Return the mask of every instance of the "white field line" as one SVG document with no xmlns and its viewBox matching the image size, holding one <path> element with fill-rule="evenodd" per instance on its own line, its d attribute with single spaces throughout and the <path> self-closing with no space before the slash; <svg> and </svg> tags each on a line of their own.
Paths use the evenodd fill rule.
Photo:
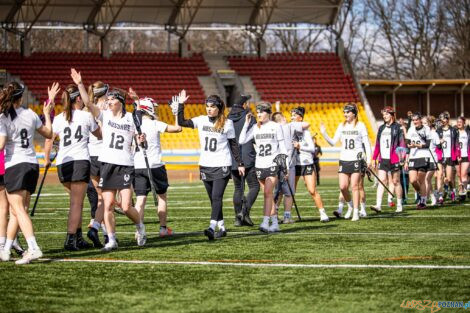
<svg viewBox="0 0 470 313">
<path fill-rule="evenodd" d="M 237 267 L 273 268 L 277 267 L 286 268 L 314 268 L 332 268 L 367 269 L 433 269 L 456 270 L 470 270 L 470 265 L 421 265 L 417 264 L 403 265 L 373 264 L 306 264 L 284 263 L 274 263 L 224 262 L 191 261 L 167 261 L 141 260 L 99 259 L 39 259 L 41 260 L 51 262 L 70 263 L 103 263 L 107 264 L 111 263 L 118 264 L 133 264 L 156 265 L 171 265 L 194 266 L 214 266 Z"/>
<path fill-rule="evenodd" d="M 309 232 L 291 232 L 287 231 L 285 232 L 281 232 L 274 234 L 269 235 L 278 235 L 301 236 L 315 236 L 320 235 L 343 236 L 372 236 L 370 235 L 377 236 L 432 236 L 469 236 L 470 234 L 469 232 L 444 233 L 403 233 L 381 232 Z M 244 232 L 228 231 L 228 235 L 238 235 L 242 234 L 249 235 L 262 235 L 265 233 L 257 232 Z M 196 235 L 201 235 L 204 233 L 203 232 L 174 232 L 175 236 Z M 45 231 L 47 232 L 35 232 L 35 234 L 46 235 L 65 235 L 66 232 Z M 134 236 L 135 232 L 117 232 L 117 234 L 130 235 Z M 146 235 L 159 235 L 159 232 L 147 232 Z"/>
</svg>

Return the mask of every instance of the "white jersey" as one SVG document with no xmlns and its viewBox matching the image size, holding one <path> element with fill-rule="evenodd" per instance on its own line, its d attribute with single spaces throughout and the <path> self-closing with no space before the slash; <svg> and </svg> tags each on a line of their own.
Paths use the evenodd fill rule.
<svg viewBox="0 0 470 313">
<path fill-rule="evenodd" d="M 0 113 L 0 136 L 8 137 L 11 136 L 14 131 L 14 125 L 13 125 L 8 117 L 2 113 L 1 115 Z"/>
<path fill-rule="evenodd" d="M 313 160 L 313 154 L 315 151 L 315 146 L 311 136 L 311 134 L 309 130 L 305 130 L 300 133 L 296 133 L 297 138 L 300 145 L 300 149 L 298 153 L 296 151 L 296 165 L 311 165 L 314 163 Z"/>
<path fill-rule="evenodd" d="M 451 156 L 451 132 L 450 128 L 446 130 L 443 130 L 443 140 L 444 140 L 442 144 L 443 153 L 443 157 L 446 158 L 450 158 Z"/>
<path fill-rule="evenodd" d="M 413 126 L 411 126 L 408 131 L 406 135 L 406 139 L 410 140 L 413 144 L 425 144 L 427 140 L 431 140 L 430 128 L 428 126 L 424 126 L 418 130 Z M 409 155 L 409 159 L 431 158 L 428 148 L 415 148 L 410 149 Z"/>
<path fill-rule="evenodd" d="M 52 125 L 53 133 L 59 136 L 60 141 L 58 154 L 56 160 L 56 164 L 59 165 L 67 162 L 79 160 L 89 160 L 88 141 L 92 131 L 93 132 L 99 127 L 91 114 L 91 113 L 79 110 L 72 110 L 72 118 L 70 123 L 66 121 L 65 114 L 64 112 L 55 117 Z"/>
<path fill-rule="evenodd" d="M 294 158 L 291 162 L 291 157 L 293 153 L 294 148 L 293 145 L 294 134 L 297 133 L 301 133 L 303 129 L 302 128 L 302 123 L 300 122 L 290 122 L 292 123 L 280 124 L 282 129 L 284 141 L 287 152 L 288 157 L 287 162 L 289 166 L 289 163 L 291 167 L 296 165 L 296 159 L 294 154 Z"/>
<path fill-rule="evenodd" d="M 369 140 L 367 130 L 365 126 L 362 122 L 357 122 L 356 125 L 347 123 L 345 124 L 341 123 L 336 130 L 335 135 L 333 139 L 326 138 L 331 145 L 335 145 L 338 140 L 341 140 L 341 144 L 340 161 L 357 161 L 359 157 L 364 153 L 363 145 L 365 148 L 367 160 L 371 160 L 371 149 Z"/>
<path fill-rule="evenodd" d="M 164 164 L 161 160 L 162 154 L 160 140 L 160 134 L 165 132 L 168 126 L 166 123 L 159 121 L 143 118 L 141 126 L 142 133 L 146 134 L 147 148 L 146 152 L 149 163 L 150 168 L 156 168 L 161 166 Z M 136 151 L 134 155 L 134 167 L 137 169 L 145 169 L 146 165 L 142 149 L 140 147 L 136 147 Z"/>
<path fill-rule="evenodd" d="M 15 110 L 17 115 L 13 122 L 10 115 L 7 119 L 11 122 L 5 149 L 5 168 L 8 168 L 20 163 L 30 163 L 37 164 L 36 153 L 35 153 L 33 141 L 36 130 L 40 128 L 43 124 L 38 115 L 31 110 L 20 107 Z"/>
<path fill-rule="evenodd" d="M 201 149 L 200 150 L 200 154 L 199 165 L 206 167 L 232 167 L 232 159 L 228 139 L 235 139 L 235 132 L 232 120 L 226 119 L 223 130 L 221 131 L 214 130 L 214 123 L 210 121 L 208 116 L 204 115 L 199 116 L 191 119 L 194 125 L 198 130 Z"/>
<path fill-rule="evenodd" d="M 436 151 L 436 146 L 440 144 L 440 141 L 439 136 L 435 130 L 433 128 L 430 132 L 430 136 L 431 140 L 429 149 L 431 152 L 434 159 L 430 158 L 433 163 L 435 159 L 436 163 L 438 159 Z"/>
<path fill-rule="evenodd" d="M 247 122 L 244 126 L 240 135 L 240 143 L 242 144 L 249 141 L 254 138 L 256 146 L 255 149 L 257 154 L 255 164 L 255 168 L 269 168 L 276 165 L 274 162 L 274 158 L 279 154 L 286 154 L 287 152 L 286 147 L 283 141 L 284 141 L 283 133 L 281 125 L 272 121 L 268 121 L 267 123 L 263 124 L 259 127 L 256 124 L 247 131 L 246 128 Z"/>
<path fill-rule="evenodd" d="M 118 165 L 127 166 L 134 166 L 132 146 L 136 128 L 131 113 L 127 112 L 122 118 L 118 118 L 114 117 L 112 111 L 107 111 L 102 111 L 99 117 L 100 121 L 102 121 L 102 132 L 103 142 L 98 160 L 102 162 Z"/>
<path fill-rule="evenodd" d="M 459 144 L 461 152 L 461 157 L 468 157 L 468 135 L 466 131 L 464 130 L 460 131 L 459 132 Z"/>
<path fill-rule="evenodd" d="M 390 159 L 391 151 L 391 127 L 386 125 L 382 132 L 380 138 L 380 154 L 382 159 Z"/>
<path fill-rule="evenodd" d="M 102 140 L 97 138 L 97 137 L 92 134 L 90 134 L 88 146 L 88 148 L 90 156 L 99 156 L 102 144 Z M 106 101 L 102 102 L 101 103 L 101 104 L 96 105 L 101 111 L 109 109 L 108 108 L 107 104 L 106 106 Z"/>
</svg>

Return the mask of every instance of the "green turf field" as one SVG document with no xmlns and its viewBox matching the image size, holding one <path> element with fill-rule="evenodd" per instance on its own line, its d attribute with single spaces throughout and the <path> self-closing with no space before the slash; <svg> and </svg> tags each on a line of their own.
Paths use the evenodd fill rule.
<svg viewBox="0 0 470 313">
<path fill-rule="evenodd" d="M 403 301 L 421 300 L 466 302 L 470 300 L 470 205 L 452 205 L 420 211 L 408 205 L 403 214 L 396 215 L 388 208 L 380 215 L 372 214 L 356 223 L 338 219 L 322 225 L 304 186 L 300 186 L 297 199 L 304 222 L 281 226 L 281 233 L 267 235 L 259 233 L 256 227 L 233 228 L 233 209 L 230 203 L 234 185 L 229 184 L 224 199 L 226 222 L 229 233 L 225 239 L 209 242 L 201 231 L 208 226 L 210 214 L 209 201 L 201 182 L 189 185 L 175 184 L 169 190 L 169 225 L 177 233 L 172 239 L 159 239 L 155 208 L 146 207 L 146 224 L 149 237 L 146 247 L 137 247 L 134 238 L 135 226 L 125 217 L 117 215 L 117 229 L 121 247 L 115 252 L 104 254 L 97 250 L 89 250 L 70 253 L 62 251 L 66 228 L 68 198 L 60 186 L 44 188 L 37 213 L 33 220 L 39 244 L 44 252 L 44 260 L 27 266 L 16 266 L 14 262 L 0 263 L 0 312 L 419 312 L 417 308 L 401 308 Z M 329 216 L 337 205 L 338 188 L 335 180 L 323 180 L 320 190 Z M 261 222 L 262 194 L 258 199 L 252 212 L 255 222 Z M 375 189 L 367 185 L 368 205 L 375 203 Z M 89 221 L 88 202 L 84 214 L 84 229 Z M 442 308 L 441 312 L 458 312 L 458 309 Z M 431 312 L 431 308 L 424 308 L 424 312 Z"/>
</svg>

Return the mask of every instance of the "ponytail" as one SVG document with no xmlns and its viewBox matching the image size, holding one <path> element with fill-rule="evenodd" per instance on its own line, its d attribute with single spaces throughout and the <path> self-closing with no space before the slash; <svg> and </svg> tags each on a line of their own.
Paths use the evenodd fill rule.
<svg viewBox="0 0 470 313">
<path fill-rule="evenodd" d="M 76 101 L 79 95 L 79 91 L 77 86 L 73 84 L 69 84 L 66 88 L 62 94 L 62 103 L 66 121 L 70 123 L 72 120 L 72 113 L 73 105 Z"/>
<path fill-rule="evenodd" d="M 22 98 L 22 95 L 24 91 L 24 86 L 23 86 L 16 82 L 12 82 L 7 85 L 7 87 L 3 88 L 0 93 L 0 113 L 7 114 L 8 114 L 13 110 L 14 110 L 13 106 L 18 100 Z"/>
</svg>

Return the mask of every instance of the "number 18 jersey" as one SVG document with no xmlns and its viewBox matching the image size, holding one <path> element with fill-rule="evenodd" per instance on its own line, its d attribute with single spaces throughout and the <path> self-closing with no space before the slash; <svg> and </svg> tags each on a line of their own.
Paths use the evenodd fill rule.
<svg viewBox="0 0 470 313">
<path fill-rule="evenodd" d="M 365 125 L 361 122 L 357 122 L 356 125 L 347 123 L 344 126 L 342 122 L 338 127 L 335 134 L 335 139 L 339 137 L 341 138 L 341 144 L 340 161 L 357 161 L 359 153 L 363 153 L 363 144 L 366 148 L 366 153 L 370 148 L 370 144 L 368 138 L 368 134 Z M 366 156 L 369 158 L 370 153 Z"/>
<path fill-rule="evenodd" d="M 191 119 L 194 125 L 198 130 L 201 149 L 200 150 L 200 154 L 199 165 L 206 167 L 231 167 L 232 161 L 231 153 L 229 148 L 228 139 L 232 139 L 235 138 L 235 132 L 232 120 L 226 119 L 223 130 L 217 131 L 214 127 L 214 123 L 210 121 L 208 116 L 202 115 Z"/>
<path fill-rule="evenodd" d="M 132 146 L 136 128 L 133 119 L 132 114 L 128 112 L 120 118 L 114 117 L 112 111 L 106 110 L 108 111 L 102 111 L 99 118 L 102 122 L 102 133 L 103 141 L 99 157 L 99 161 L 111 164 L 126 166 L 134 166 L 133 157 Z"/>
</svg>

